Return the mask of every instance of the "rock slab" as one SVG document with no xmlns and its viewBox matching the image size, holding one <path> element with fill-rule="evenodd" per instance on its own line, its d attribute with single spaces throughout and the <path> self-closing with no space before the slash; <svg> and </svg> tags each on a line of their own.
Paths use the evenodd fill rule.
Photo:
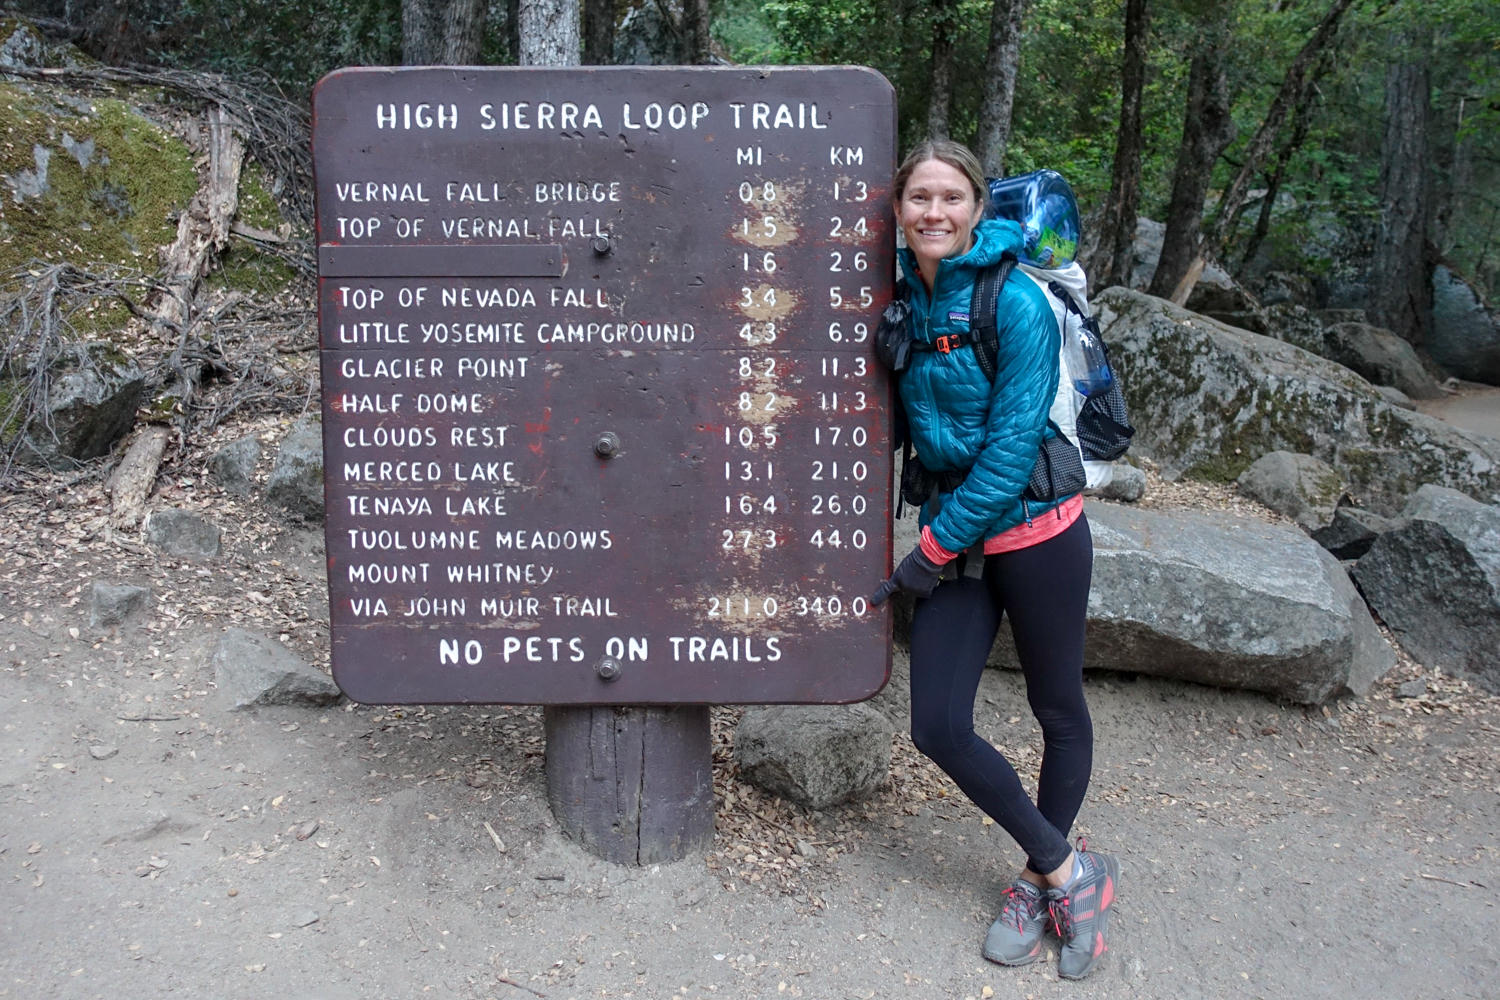
<svg viewBox="0 0 1500 1000">
<path fill-rule="evenodd" d="M 1500 506 L 1480 503 L 1454 490 L 1427 485 L 1417 492 L 1403 513 L 1408 520 L 1380 536 L 1354 566 L 1353 575 L 1370 604 L 1406 648 L 1425 666 L 1462 672 L 1490 691 L 1500 692 L 1500 663 L 1494 654 L 1500 647 Z"/>
<path fill-rule="evenodd" d="M 765 790 L 808 808 L 821 809 L 868 795 L 882 785 L 888 776 L 894 726 L 884 715 L 864 703 L 851 705 L 809 706 L 769 706 L 749 708 L 741 718 L 735 735 L 735 754 L 741 776 Z"/>
<path fill-rule="evenodd" d="M 1162 512 L 1098 503 L 1087 508 L 1096 552 L 1088 612 L 1087 667 L 1130 671 L 1224 687 L 1256 690 L 1301 703 L 1319 703 L 1342 693 L 1361 695 L 1395 663 L 1394 654 L 1375 626 L 1362 599 L 1335 558 L 1296 528 L 1217 513 Z M 1008 634 L 996 650 L 1012 658 Z"/>
<path fill-rule="evenodd" d="M 216 559 L 221 550 L 221 532 L 218 526 L 204 516 L 193 511 L 170 509 L 149 514 L 145 523 L 145 539 L 154 549 L 167 556 L 197 561 Z"/>
<path fill-rule="evenodd" d="M 211 655 L 217 689 L 233 709 L 275 705 L 329 705 L 338 700 L 342 693 L 330 677 L 309 665 L 279 643 L 263 635 L 232 627 L 220 638 Z"/>
<path fill-rule="evenodd" d="M 96 582 L 92 585 L 90 600 L 90 627 L 96 628 L 118 626 L 139 615 L 145 607 L 150 597 L 150 589 L 135 585 Z"/>
</svg>

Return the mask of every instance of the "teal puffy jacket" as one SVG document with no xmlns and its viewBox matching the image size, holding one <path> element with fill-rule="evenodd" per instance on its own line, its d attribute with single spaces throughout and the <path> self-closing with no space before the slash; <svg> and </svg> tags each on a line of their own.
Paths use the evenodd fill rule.
<svg viewBox="0 0 1500 1000">
<path fill-rule="evenodd" d="M 1056 434 L 1047 421 L 1059 378 L 1060 335 L 1054 313 L 1037 284 L 1013 271 L 1001 292 L 997 313 L 998 338 L 997 373 L 992 384 L 980 367 L 971 345 L 950 351 L 914 351 L 898 385 L 915 449 L 925 467 L 935 472 L 967 472 L 957 489 L 932 497 L 924 507 L 921 518 L 941 546 L 956 553 L 1032 518 L 1061 502 L 1023 501 L 1022 497 L 1043 440 Z M 974 229 L 975 244 L 967 253 L 941 262 L 931 295 L 918 274 L 915 258 L 906 248 L 898 253 L 909 287 L 914 338 L 931 344 L 939 336 L 969 332 L 968 315 L 976 271 L 1022 249 L 1022 233 L 1014 222 L 985 219 Z"/>
</svg>

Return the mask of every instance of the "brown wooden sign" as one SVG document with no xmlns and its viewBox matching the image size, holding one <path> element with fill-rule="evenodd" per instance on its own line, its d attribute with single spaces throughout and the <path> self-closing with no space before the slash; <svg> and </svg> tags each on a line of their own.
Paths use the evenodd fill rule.
<svg viewBox="0 0 1500 1000">
<path fill-rule="evenodd" d="M 870 352 L 875 322 L 891 291 L 895 97 L 883 77 L 862 68 L 411 69 L 341 70 L 318 84 L 314 103 L 328 555 L 334 676 L 352 698 L 375 703 L 470 702 L 572 704 L 843 702 L 874 694 L 889 673 L 889 612 L 865 600 L 888 567 L 891 541 L 888 387 Z"/>
</svg>

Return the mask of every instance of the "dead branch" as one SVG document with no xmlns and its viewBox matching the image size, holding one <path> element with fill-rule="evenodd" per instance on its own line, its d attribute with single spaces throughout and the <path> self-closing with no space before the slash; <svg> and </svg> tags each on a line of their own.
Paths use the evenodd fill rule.
<svg viewBox="0 0 1500 1000">
<path fill-rule="evenodd" d="M 179 216 L 177 238 L 166 253 L 164 264 L 164 293 L 154 305 L 159 318 L 187 335 L 189 312 L 199 284 L 217 255 L 227 243 L 230 225 L 238 206 L 238 184 L 245 151 L 235 134 L 232 121 L 222 108 L 210 108 L 206 115 L 209 137 L 209 163 L 207 174 L 186 210 Z"/>
<path fill-rule="evenodd" d="M 148 391 L 158 403 L 173 402 L 178 445 L 240 413 L 303 412 L 315 403 L 317 386 L 316 335 L 309 281 L 267 302 L 205 289 L 203 282 L 231 238 L 248 241 L 260 252 L 276 256 L 306 280 L 317 273 L 310 241 L 235 223 L 239 176 L 247 153 L 266 167 L 274 182 L 273 192 L 295 218 L 311 223 L 309 117 L 305 109 L 276 94 L 253 89 L 214 74 L 181 71 L 94 67 L 8 70 L 8 75 L 104 91 L 123 84 L 166 88 L 204 105 L 207 167 L 198 192 L 179 219 L 178 232 L 157 278 L 121 269 L 92 273 L 70 264 L 34 263 L 0 284 L 0 327 L 8 337 L 0 347 L 0 376 L 11 382 L 0 416 L 6 435 L 0 462 L 0 483 L 9 480 L 21 449 L 38 434 L 53 434 L 47 407 L 58 366 L 76 353 L 79 365 L 92 365 L 72 318 L 78 310 L 95 307 L 102 298 L 114 299 L 139 321 L 108 335 L 147 372 Z M 116 496 L 119 517 L 129 519 L 132 502 L 123 493 Z"/>
<path fill-rule="evenodd" d="M 143 515 L 145 502 L 151 493 L 170 433 L 165 427 L 154 425 L 147 427 L 140 433 L 111 477 L 109 488 L 112 503 L 111 524 L 117 530 L 133 530 Z"/>
</svg>

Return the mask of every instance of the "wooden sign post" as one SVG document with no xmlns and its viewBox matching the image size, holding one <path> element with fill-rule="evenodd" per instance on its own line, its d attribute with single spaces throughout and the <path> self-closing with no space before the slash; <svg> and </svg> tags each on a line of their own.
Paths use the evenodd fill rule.
<svg viewBox="0 0 1500 1000">
<path fill-rule="evenodd" d="M 706 706 L 719 703 L 842 703 L 872 696 L 889 676 L 889 612 L 865 601 L 889 565 L 891 465 L 886 383 L 870 352 L 875 322 L 891 291 L 895 97 L 883 77 L 862 68 L 732 69 L 696 68 L 339 70 L 317 85 L 314 110 L 329 578 L 334 676 L 349 696 L 369 703 L 523 703 L 548 705 L 548 787 L 562 824 L 603 856 L 644 863 L 701 849 L 713 832 Z"/>
</svg>

